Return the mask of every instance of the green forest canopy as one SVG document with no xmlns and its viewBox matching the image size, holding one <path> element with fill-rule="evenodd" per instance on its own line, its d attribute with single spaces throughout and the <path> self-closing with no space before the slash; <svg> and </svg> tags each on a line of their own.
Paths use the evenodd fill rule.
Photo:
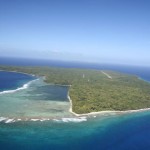
<svg viewBox="0 0 150 150">
<path fill-rule="evenodd" d="M 73 106 L 72 107 L 73 111 L 80 114 L 85 113 L 100 111 L 109 110 L 129 110 L 146 108 L 150 107 L 150 84 L 147 82 L 139 79 L 138 77 L 117 72 L 111 71 L 105 71 L 103 72 L 99 70 L 76 69 L 66 68 L 61 68 L 39 67 L 23 67 L 5 66 L 1 66 L 0 69 L 3 70 L 23 72 L 25 73 L 34 74 L 38 76 L 45 76 L 45 82 L 50 83 L 65 85 L 71 85 L 69 89 L 69 94 L 71 98 Z M 107 75 L 111 76 L 113 78 L 109 78 Z"/>
</svg>

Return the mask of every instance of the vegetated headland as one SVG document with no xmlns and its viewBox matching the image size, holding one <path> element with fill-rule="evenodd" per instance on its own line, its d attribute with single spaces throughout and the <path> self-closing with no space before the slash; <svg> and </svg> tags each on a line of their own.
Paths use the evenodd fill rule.
<svg viewBox="0 0 150 150">
<path fill-rule="evenodd" d="M 4 66 L 0 66 L 0 70 L 13 71 L 37 75 L 38 76 L 45 76 L 45 82 L 50 83 L 62 85 L 69 85 L 69 96 L 71 101 L 72 111 L 78 114 L 82 114 L 101 111 L 119 111 L 136 110 L 141 109 L 150 108 L 150 84 L 144 80 L 140 80 L 137 76 L 129 75 L 117 72 L 102 70 L 104 71 L 96 70 L 79 69 L 61 68 L 39 67 L 26 67 Z"/>
</svg>

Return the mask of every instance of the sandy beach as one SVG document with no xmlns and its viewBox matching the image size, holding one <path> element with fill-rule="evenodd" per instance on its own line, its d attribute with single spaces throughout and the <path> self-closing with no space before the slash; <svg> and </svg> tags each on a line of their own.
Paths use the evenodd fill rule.
<svg viewBox="0 0 150 150">
<path fill-rule="evenodd" d="M 99 115 L 112 114 L 112 113 L 115 114 L 124 114 L 129 113 L 140 112 L 150 110 L 150 108 L 146 108 L 134 110 L 119 111 L 112 111 L 108 110 L 104 111 L 93 112 L 81 114 L 76 114 L 78 113 L 73 112 L 72 107 L 72 101 L 69 95 L 69 91 L 68 93 L 68 97 L 67 95 L 69 102 L 70 100 L 70 105 L 69 112 L 78 117 L 84 116 Z"/>
<path fill-rule="evenodd" d="M 73 112 L 72 107 L 72 101 L 69 94 L 69 90 L 68 93 L 67 97 L 70 103 L 70 105 L 69 112 L 76 116 L 76 117 L 89 116 L 98 115 L 102 115 L 111 114 L 109 115 L 114 114 L 123 114 L 137 112 L 145 111 L 150 110 L 150 108 L 146 108 L 134 110 L 118 111 L 113 111 L 109 110 L 103 111 L 93 112 L 81 114 L 76 114 L 78 113 Z M 14 71 L 10 71 L 8 72 L 13 72 L 20 73 L 28 75 L 35 76 L 34 74 L 30 74 L 22 72 Z M 101 71 L 103 74 L 107 76 L 107 77 L 112 79 L 112 77 L 106 73 L 102 71 Z M 67 85 L 55 84 L 51 84 L 54 85 L 63 86 L 67 86 L 71 87 L 71 85 Z M 26 88 L 27 84 L 26 83 L 23 87 L 16 89 L 18 90 Z M 47 79 L 46 78 L 46 76 L 42 76 L 43 80 Z M 35 79 L 35 80 L 29 82 L 28 84 L 29 84 L 34 81 L 36 80 L 40 80 L 39 79 Z M 15 91 L 17 90 L 13 90 L 8 92 L 10 92 L 10 93 Z M 7 71 L 5 70 L 0 70 L 1 71 Z M 2 93 L 2 94 L 6 92 L 5 91 L 3 92 Z M 8 93 L 7 90 L 6 93 Z"/>
</svg>

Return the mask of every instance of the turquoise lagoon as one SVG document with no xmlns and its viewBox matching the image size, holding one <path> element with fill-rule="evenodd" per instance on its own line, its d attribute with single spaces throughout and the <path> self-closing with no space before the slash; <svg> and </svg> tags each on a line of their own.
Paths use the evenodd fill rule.
<svg viewBox="0 0 150 150">
<path fill-rule="evenodd" d="M 42 77 L 40 78 L 32 78 L 26 83 L 20 82 L 20 80 L 15 82 L 19 82 L 21 87 L 16 87 L 16 89 L 9 89 L 0 92 L 0 104 L 1 102 L 0 109 L 0 114 L 1 120 L 5 118 L 7 118 L 5 121 L 6 123 L 10 121 L 11 122 L 24 120 L 43 119 L 53 119 L 65 117 L 70 117 L 73 115 L 69 113 L 70 104 L 67 98 L 68 88 L 67 86 L 59 86 L 47 84 L 44 82 Z M 14 72 L 9 72 L 10 76 L 14 75 Z M 21 75 L 23 74 L 18 73 L 17 76 Z M 24 78 L 28 77 L 28 75 L 27 74 Z M 1 80 L 2 83 L 5 80 Z M 0 74 L 2 73 L 4 72 L 0 72 Z M 18 84 L 15 85 L 19 86 Z M 21 80 L 23 79 L 22 77 Z M 12 119 L 14 120 L 9 120 Z"/>
<path fill-rule="evenodd" d="M 139 112 L 127 114 L 109 114 L 85 117 L 77 117 L 69 112 L 70 104 L 67 98 L 68 87 L 62 86 L 58 86 L 47 84 L 43 82 L 43 78 L 34 78 L 30 76 L 28 80 L 24 80 L 28 75 L 25 77 L 21 77 L 16 85 L 10 88 L 6 88 L 0 92 L 0 150 L 9 150 L 13 149 L 20 150 L 56 150 L 60 149 L 73 150 L 79 150 L 83 149 L 90 150 L 92 149 L 97 150 L 148 150 L 150 147 L 150 111 Z M 10 77 L 13 72 L 9 72 Z M 4 76 L 1 82 L 1 84 L 4 80 Z M 22 79 L 25 82 L 21 82 Z"/>
</svg>

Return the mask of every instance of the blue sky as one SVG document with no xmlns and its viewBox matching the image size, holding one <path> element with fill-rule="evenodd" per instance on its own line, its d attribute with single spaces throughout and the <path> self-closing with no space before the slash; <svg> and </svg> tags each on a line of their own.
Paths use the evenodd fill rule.
<svg viewBox="0 0 150 150">
<path fill-rule="evenodd" d="M 0 56 L 15 57 L 22 57 L 48 59 L 82 61 L 104 63 L 116 63 L 127 64 L 150 65 L 150 1 L 148 0 L 0 0 Z"/>
</svg>

